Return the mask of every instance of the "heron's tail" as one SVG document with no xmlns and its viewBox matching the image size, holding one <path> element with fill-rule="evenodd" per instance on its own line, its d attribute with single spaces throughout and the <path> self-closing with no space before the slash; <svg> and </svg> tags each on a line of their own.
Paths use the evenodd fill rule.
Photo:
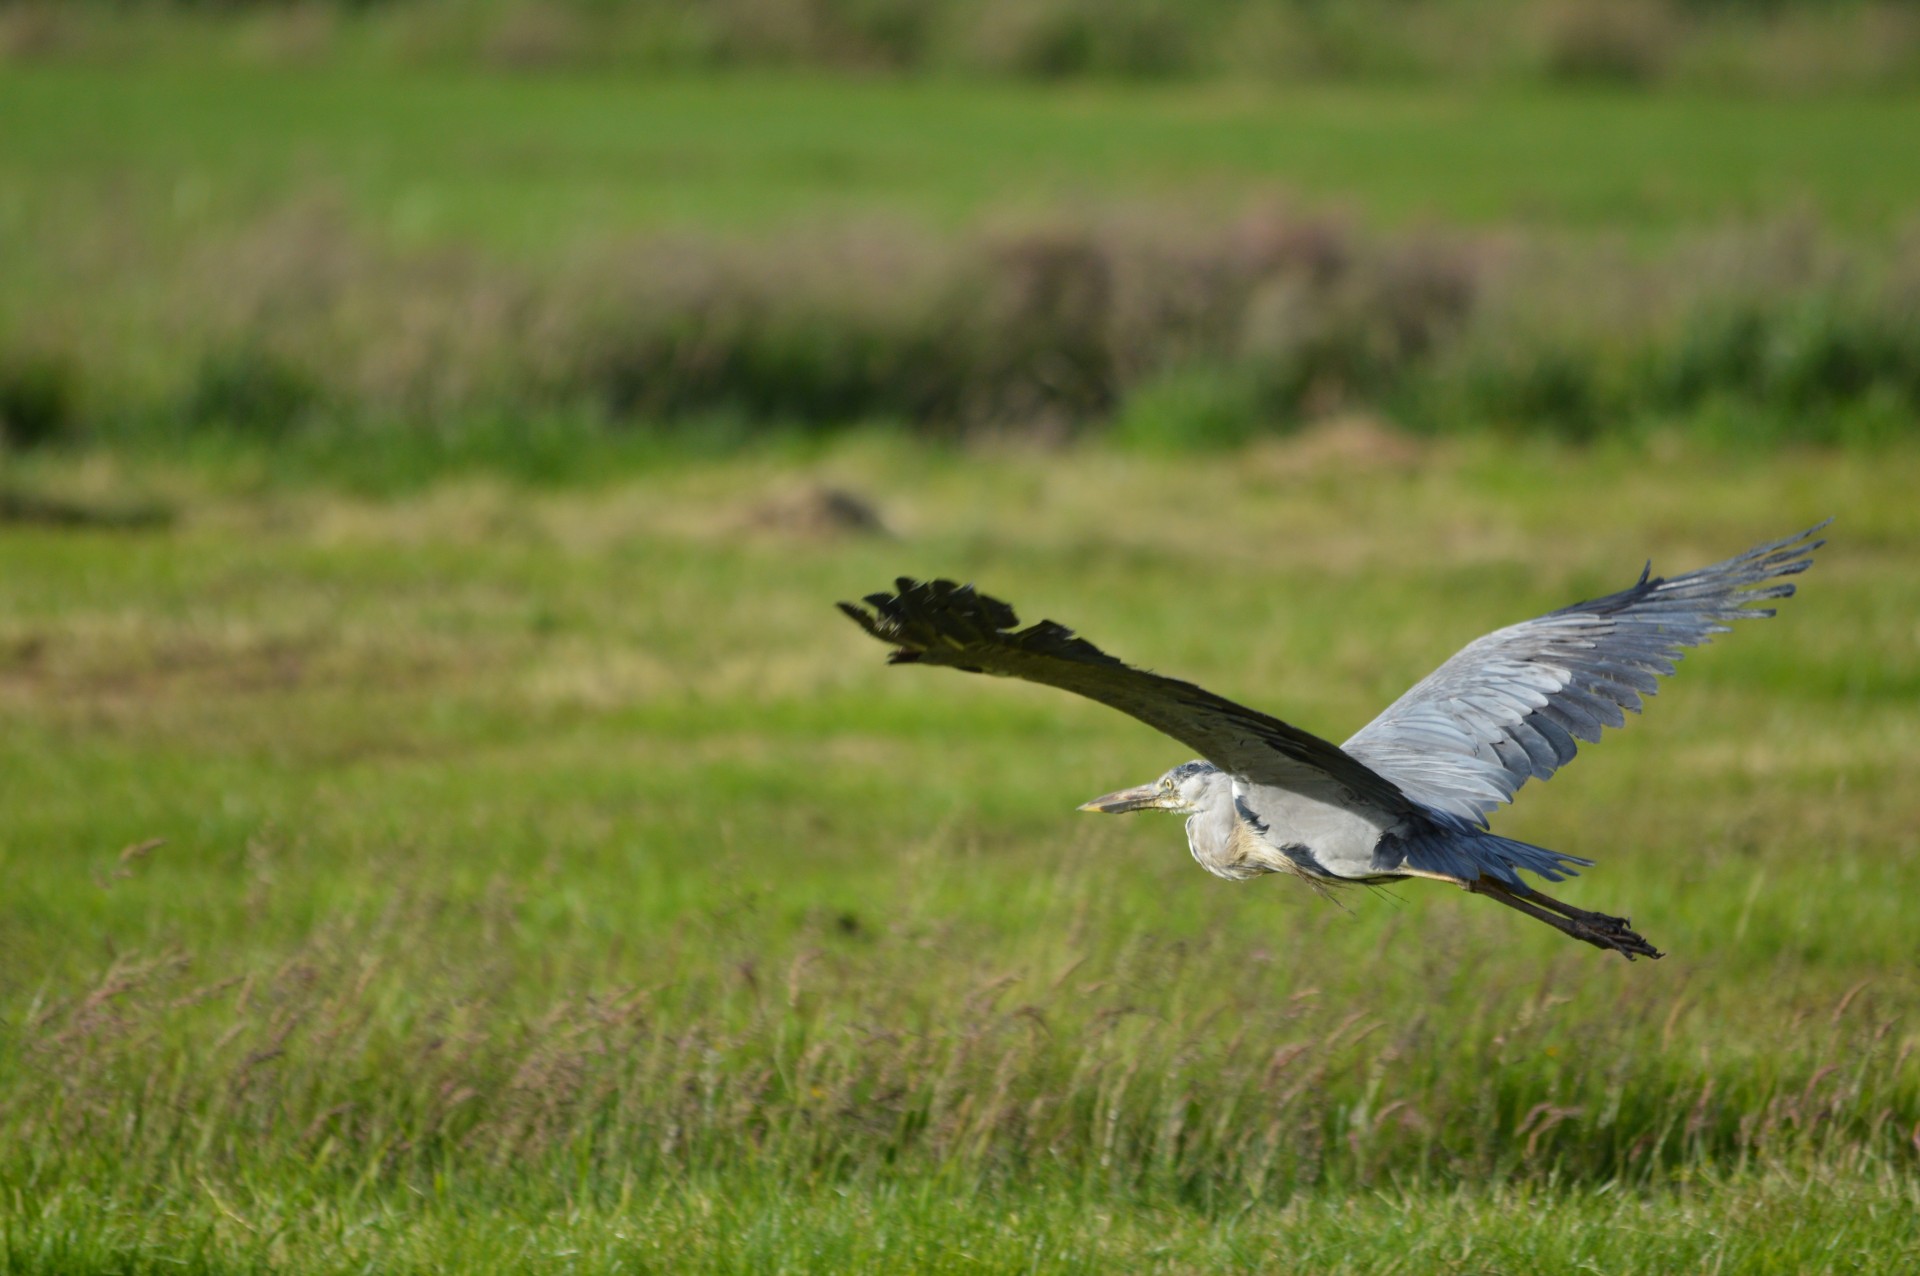
<svg viewBox="0 0 1920 1276">
<path fill-rule="evenodd" d="M 1399 869 L 1471 883 L 1485 876 L 1526 889 L 1518 871 L 1525 870 L 1553 883 L 1578 875 L 1578 868 L 1592 866 L 1593 861 L 1489 833 L 1464 820 L 1442 812 L 1428 811 L 1415 827 L 1382 841 L 1375 859 L 1399 857 Z"/>
</svg>

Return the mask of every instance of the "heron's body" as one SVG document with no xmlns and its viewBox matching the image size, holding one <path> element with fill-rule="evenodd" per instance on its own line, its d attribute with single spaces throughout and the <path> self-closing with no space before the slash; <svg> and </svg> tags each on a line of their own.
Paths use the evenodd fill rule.
<svg viewBox="0 0 1920 1276">
<path fill-rule="evenodd" d="M 1207 763 L 1193 763 L 1202 792 L 1185 824 L 1194 860 L 1214 875 L 1236 881 L 1272 872 L 1285 872 L 1323 881 L 1366 881 L 1405 876 L 1377 863 L 1377 848 L 1403 821 L 1361 802 L 1331 802 L 1241 781 Z"/>
<path fill-rule="evenodd" d="M 1363 800 L 1329 801 L 1239 779 L 1204 761 L 1193 761 L 1169 773 L 1188 813 L 1185 829 L 1193 859 L 1214 876 L 1236 881 L 1271 873 L 1287 873 L 1326 884 L 1382 883 L 1418 876 L 1458 881 L 1457 865 L 1432 863 L 1440 849 L 1501 869 L 1525 868 L 1555 881 L 1572 874 L 1573 866 L 1589 863 L 1470 827 L 1437 812 L 1389 812 Z M 1083 810 L 1108 810 L 1115 795 L 1084 805 Z M 1125 791 L 1145 801 L 1158 785 Z"/>
<path fill-rule="evenodd" d="M 1082 808 L 1110 812 L 1156 809 L 1182 813 L 1193 858 L 1216 876 L 1236 880 L 1282 871 L 1323 883 L 1362 883 L 1429 877 L 1493 898 L 1586 942 L 1631 956 L 1660 954 L 1624 920 L 1564 904 L 1522 881 L 1521 870 L 1557 883 L 1593 862 L 1492 834 L 1486 816 L 1531 778 L 1546 779 L 1607 726 L 1619 727 L 1687 648 L 1703 643 L 1734 619 L 1773 615 L 1748 604 L 1794 592 L 1776 579 L 1803 571 L 1820 544 L 1809 531 L 1670 580 L 1643 575 L 1630 588 L 1497 631 L 1468 645 L 1341 746 L 1188 684 L 1127 666 L 1049 620 L 1016 631 L 1017 618 L 1007 604 L 951 582 L 898 581 L 898 593 L 869 595 L 875 613 L 841 604 L 869 633 L 895 646 L 892 661 L 937 664 L 1042 682 L 1105 702 L 1200 750 L 1204 759 L 1178 765 L 1154 782 L 1096 799 Z"/>
</svg>

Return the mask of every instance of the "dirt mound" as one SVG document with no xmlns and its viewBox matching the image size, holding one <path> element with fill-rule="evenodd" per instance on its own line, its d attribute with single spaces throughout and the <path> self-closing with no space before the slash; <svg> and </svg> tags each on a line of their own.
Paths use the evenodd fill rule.
<svg viewBox="0 0 1920 1276">
<path fill-rule="evenodd" d="M 891 534 L 874 504 L 864 497 L 840 487 L 811 483 L 805 487 L 773 494 L 752 505 L 745 513 L 744 523 L 754 529 L 812 536 L 853 535 L 887 536 Z"/>
</svg>

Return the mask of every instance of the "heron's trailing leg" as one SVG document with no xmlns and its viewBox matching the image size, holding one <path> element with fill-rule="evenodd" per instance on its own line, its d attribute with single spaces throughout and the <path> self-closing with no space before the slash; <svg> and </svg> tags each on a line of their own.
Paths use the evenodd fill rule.
<svg viewBox="0 0 1920 1276">
<path fill-rule="evenodd" d="M 1536 904 L 1577 922 L 1592 924 L 1608 925 L 1622 929 L 1630 928 L 1630 919 L 1617 917 L 1581 909 L 1553 898 L 1536 888 L 1528 887 L 1524 897 Z"/>
<path fill-rule="evenodd" d="M 1465 886 L 1468 891 L 1486 896 L 1548 924 L 1568 935 L 1598 947 L 1619 952 L 1629 960 L 1641 955 L 1656 959 L 1663 955 L 1631 927 L 1626 919 L 1576 908 L 1524 886 L 1519 891 L 1491 878 L 1483 877 Z"/>
</svg>

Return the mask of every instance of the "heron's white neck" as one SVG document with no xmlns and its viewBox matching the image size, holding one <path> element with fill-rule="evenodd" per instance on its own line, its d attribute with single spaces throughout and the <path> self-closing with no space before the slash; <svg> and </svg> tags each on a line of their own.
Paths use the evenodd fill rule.
<svg viewBox="0 0 1920 1276">
<path fill-rule="evenodd" d="M 1244 851 L 1237 845 L 1236 830 L 1239 822 L 1235 811 L 1232 778 L 1224 772 L 1215 771 L 1207 776 L 1205 786 L 1186 822 L 1187 837 L 1193 858 L 1209 872 L 1228 879 L 1239 880 L 1268 870 L 1244 863 Z"/>
</svg>

